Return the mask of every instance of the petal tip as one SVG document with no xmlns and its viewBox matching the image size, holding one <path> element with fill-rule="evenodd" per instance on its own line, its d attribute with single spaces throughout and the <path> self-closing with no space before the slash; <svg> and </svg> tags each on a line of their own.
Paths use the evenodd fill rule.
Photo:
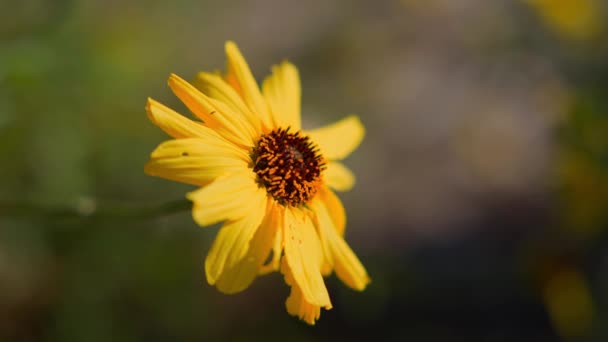
<svg viewBox="0 0 608 342">
<path fill-rule="evenodd" d="M 159 103 L 151 98 L 149 97 L 148 97 L 146 102 L 145 109 L 149 120 L 153 123 L 157 125 L 158 119 L 157 121 L 157 116 L 154 112 L 154 107 L 156 107 Z"/>
<path fill-rule="evenodd" d="M 178 79 L 180 79 L 180 77 L 174 73 L 171 73 L 168 78 L 168 84 L 170 85 Z"/>
<path fill-rule="evenodd" d="M 281 62 L 280 66 L 286 69 L 287 69 L 292 72 L 298 72 L 298 70 L 296 66 L 290 61 L 286 59 Z"/>
<path fill-rule="evenodd" d="M 171 73 L 169 76 L 168 81 L 167 81 L 170 88 L 174 89 L 175 86 L 180 86 L 187 82 L 182 78 L 176 74 L 175 73 Z"/>
<path fill-rule="evenodd" d="M 206 280 L 209 285 L 213 286 L 215 285 L 217 281 L 217 277 L 214 276 L 211 271 L 211 264 L 209 260 L 209 258 L 208 256 L 205 260 L 204 268 Z"/>
<path fill-rule="evenodd" d="M 358 291 L 364 291 L 371 282 L 371 278 L 370 277 L 366 275 L 364 279 L 362 279 L 360 285 L 359 283 L 357 287 L 353 288 Z"/>
<path fill-rule="evenodd" d="M 152 101 L 155 101 L 150 97 L 149 96 L 146 100 L 145 108 L 148 113 L 150 110 L 151 104 L 152 106 Z"/>
<path fill-rule="evenodd" d="M 359 132 L 361 141 L 364 138 L 366 131 L 365 127 L 360 119 L 361 118 L 357 115 L 353 114 L 347 117 L 347 119 L 351 120 L 353 124 L 353 128 L 354 126 Z"/>
<path fill-rule="evenodd" d="M 235 50 L 238 50 L 238 46 L 237 45 L 234 41 L 230 40 L 227 40 L 225 43 L 225 47 L 226 53 L 228 53 Z"/>
<path fill-rule="evenodd" d="M 196 193 L 201 189 L 196 189 L 198 190 L 188 192 L 185 196 L 186 198 L 187 199 L 193 202 L 195 201 Z"/>
</svg>

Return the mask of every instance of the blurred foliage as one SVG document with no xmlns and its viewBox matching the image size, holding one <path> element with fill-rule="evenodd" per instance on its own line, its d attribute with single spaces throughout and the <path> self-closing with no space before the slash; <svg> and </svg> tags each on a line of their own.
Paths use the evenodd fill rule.
<svg viewBox="0 0 608 342">
<path fill-rule="evenodd" d="M 269 340 L 432 340 L 502 341 L 607 340 L 608 311 L 608 97 L 607 4 L 598 0 L 412 1 L 292 1 L 270 0 L 221 2 L 195 1 L 5 0 L 0 4 L 0 341 Z M 147 121 L 143 106 L 148 95 L 188 113 L 164 85 L 171 71 L 190 79 L 197 71 L 223 69 L 223 41 L 237 40 L 259 81 L 273 64 L 288 58 L 301 68 L 305 128 L 334 121 L 352 111 L 361 115 L 369 133 L 360 149 L 347 162 L 359 177 L 355 190 L 342 195 L 350 219 L 346 238 L 368 268 L 374 282 L 364 293 L 353 293 L 332 277 L 327 280 L 334 307 L 312 328 L 286 315 L 283 302 L 288 291 L 277 273 L 260 279 L 244 293 L 227 297 L 206 284 L 201 266 L 216 229 L 197 229 L 188 212 L 164 211 L 166 204 L 176 203 L 190 187 L 145 176 L 142 167 L 154 147 L 166 137 Z"/>
<path fill-rule="evenodd" d="M 600 30 L 606 29 L 602 27 L 603 15 L 600 0 L 523 0 L 536 10 L 546 25 L 561 35 L 568 39 L 589 39 L 598 35 Z"/>
<path fill-rule="evenodd" d="M 559 164 L 559 176 L 562 181 L 562 191 L 564 195 L 564 208 L 563 213 L 565 226 L 577 231 L 584 235 L 596 235 L 605 231 L 608 220 L 608 213 L 606 209 L 608 202 L 608 134 L 608 104 L 602 89 L 598 91 L 584 91 L 578 96 L 568 112 L 560 131 L 561 145 Z"/>
</svg>

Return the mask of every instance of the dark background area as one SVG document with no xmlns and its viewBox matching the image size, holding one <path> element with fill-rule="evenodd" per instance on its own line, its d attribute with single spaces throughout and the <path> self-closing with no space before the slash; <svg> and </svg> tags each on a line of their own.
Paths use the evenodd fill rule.
<svg viewBox="0 0 608 342">
<path fill-rule="evenodd" d="M 276 340 L 497 341 L 608 341 L 608 161 L 608 3 L 598 0 L 279 1 L 89 1 L 0 0 L 0 341 Z M 263 277 L 241 294 L 227 296 L 206 284 L 202 263 L 218 228 L 197 228 L 187 209 L 173 213 L 153 209 L 182 198 L 191 187 L 145 175 L 142 168 L 150 153 L 166 136 L 148 121 L 143 107 L 150 96 L 186 114 L 186 108 L 172 95 L 165 81 L 172 71 L 189 80 L 200 70 L 223 70 L 225 40 L 237 41 L 259 82 L 273 65 L 287 58 L 298 66 L 302 78 L 304 128 L 319 127 L 356 112 L 368 130 L 361 147 L 345 162 L 357 175 L 357 187 L 341 196 L 348 214 L 346 239 L 368 269 L 373 283 L 362 293 L 353 292 L 332 276 L 326 280 L 334 308 L 323 312 L 316 326 L 310 327 L 287 314 L 283 305 L 289 290 L 278 273 Z"/>
</svg>

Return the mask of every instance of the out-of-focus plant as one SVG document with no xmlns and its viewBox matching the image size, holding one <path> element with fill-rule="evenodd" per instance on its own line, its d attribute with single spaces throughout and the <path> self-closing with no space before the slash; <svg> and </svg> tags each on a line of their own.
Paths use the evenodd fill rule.
<svg viewBox="0 0 608 342">
<path fill-rule="evenodd" d="M 587 237 L 591 237 L 602 231 L 608 221 L 608 213 L 605 209 L 608 205 L 608 134 L 608 106 L 596 96 L 590 95 L 583 95 L 576 100 L 567 114 L 560 130 L 560 146 L 557 163 L 562 197 L 562 209 L 560 213 L 564 227 L 571 231 L 575 231 Z"/>
<path fill-rule="evenodd" d="M 535 10 L 546 26 L 564 38 L 579 40 L 583 40 L 595 37 L 601 31 L 603 24 L 600 10 L 601 4 L 598 0 L 522 0 Z"/>
<path fill-rule="evenodd" d="M 565 339 L 575 339 L 588 335 L 591 328 L 593 317 L 593 303 L 588 285 L 584 275 L 579 271 L 571 267 L 563 267 L 551 273 L 547 278 L 543 288 L 543 299 L 547 308 L 548 313 L 558 333 Z"/>
</svg>

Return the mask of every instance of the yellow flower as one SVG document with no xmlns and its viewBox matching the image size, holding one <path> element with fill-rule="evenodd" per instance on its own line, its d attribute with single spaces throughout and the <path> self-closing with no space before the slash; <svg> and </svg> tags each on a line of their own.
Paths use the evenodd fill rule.
<svg viewBox="0 0 608 342">
<path fill-rule="evenodd" d="M 225 47 L 227 56 L 227 75 L 200 72 L 193 85 L 173 74 L 169 78 L 168 82 L 175 95 L 203 122 L 191 120 L 149 98 L 146 107 L 150 120 L 175 139 L 164 142 L 153 151 L 145 169 L 148 174 L 201 187 L 186 195 L 193 203 L 193 218 L 201 227 L 224 221 L 205 261 L 205 271 L 208 282 L 224 293 L 236 293 L 248 287 L 257 276 L 279 270 L 292 290 L 285 304 L 288 312 L 311 324 L 319 317 L 321 307 L 329 310 L 332 306 L 322 277 L 334 271 L 345 284 L 356 290 L 363 290 L 370 280 L 363 266 L 343 238 L 346 220 L 343 205 L 332 189 L 345 192 L 354 185 L 354 176 L 340 161 L 350 154 L 360 143 L 364 135 L 364 128 L 356 116 L 350 116 L 334 124 L 311 131 L 302 131 L 300 119 L 300 80 L 296 67 L 286 61 L 273 67 L 271 75 L 264 80 L 261 92 L 241 52 L 233 42 L 227 42 Z"/>
</svg>

